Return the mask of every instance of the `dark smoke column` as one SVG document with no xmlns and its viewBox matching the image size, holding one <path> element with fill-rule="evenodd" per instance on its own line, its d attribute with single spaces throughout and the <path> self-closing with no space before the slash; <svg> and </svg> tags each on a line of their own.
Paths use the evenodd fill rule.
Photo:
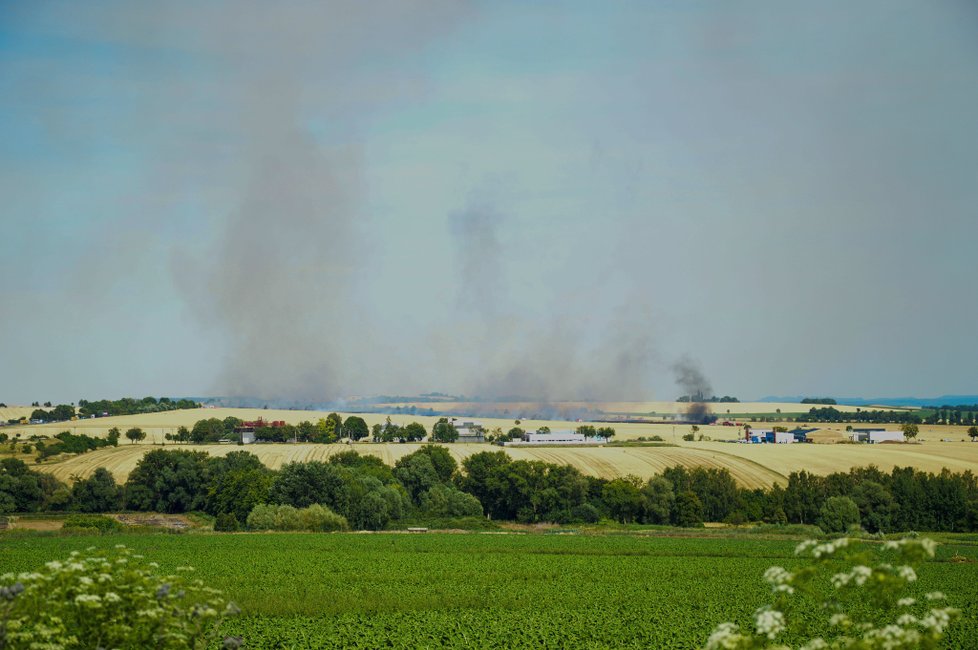
<svg viewBox="0 0 978 650">
<path fill-rule="evenodd" d="M 704 375 L 698 363 L 687 356 L 682 356 L 672 367 L 676 383 L 690 399 L 689 405 L 686 409 L 685 414 L 688 420 L 696 424 L 708 424 L 716 420 L 707 401 L 712 393 L 711 385 Z"/>
</svg>

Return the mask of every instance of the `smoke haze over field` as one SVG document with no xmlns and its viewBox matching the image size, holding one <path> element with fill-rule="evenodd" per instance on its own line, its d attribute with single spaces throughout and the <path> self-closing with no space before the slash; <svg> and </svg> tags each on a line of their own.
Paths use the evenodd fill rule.
<svg viewBox="0 0 978 650">
<path fill-rule="evenodd" d="M 489 397 L 519 395 L 536 399 L 670 399 L 701 386 L 745 399 L 766 394 L 952 394 L 973 388 L 978 355 L 973 339 L 978 193 L 978 40 L 978 11 L 970 2 L 760 3 L 745 7 L 722 2 L 540 6 L 506 2 L 126 2 L 52 3 L 40 1 L 6 5 L 0 33 L 0 192 L 4 197 L 4 253 L 0 258 L 0 401 L 8 403 L 153 394 L 223 394 L 319 401 L 365 394 L 409 394 L 432 390 Z"/>
</svg>

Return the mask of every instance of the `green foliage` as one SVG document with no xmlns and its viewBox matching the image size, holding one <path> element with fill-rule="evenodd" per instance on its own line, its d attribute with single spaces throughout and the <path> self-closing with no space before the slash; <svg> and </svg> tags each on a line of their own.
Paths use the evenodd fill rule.
<svg viewBox="0 0 978 650">
<path fill-rule="evenodd" d="M 901 428 L 906 439 L 909 440 L 915 439 L 919 432 L 919 427 L 917 423 L 913 422 L 909 422 L 904 424 Z"/>
<path fill-rule="evenodd" d="M 411 422 L 402 429 L 404 440 L 408 442 L 421 441 L 427 436 L 427 432 L 422 424 L 415 422 Z"/>
<path fill-rule="evenodd" d="M 68 516 L 64 521 L 64 530 L 69 531 L 83 532 L 87 531 L 102 534 L 119 532 L 128 528 L 116 519 L 104 515 L 88 514 L 74 514 Z"/>
<path fill-rule="evenodd" d="M 189 437 L 190 441 L 195 444 L 216 443 L 227 436 L 226 430 L 223 421 L 217 418 L 210 418 L 196 421 L 190 432 Z"/>
<path fill-rule="evenodd" d="M 46 445 L 38 442 L 36 446 L 38 451 L 38 461 L 61 453 L 80 454 L 103 447 L 113 445 L 110 438 L 103 439 L 92 437 L 82 434 L 73 434 L 67 430 L 55 435 L 53 441 Z"/>
<path fill-rule="evenodd" d="M 0 514 L 16 512 L 34 512 L 43 508 L 54 493 L 62 485 L 50 475 L 33 471 L 21 460 L 10 458 L 0 459 Z"/>
<path fill-rule="evenodd" d="M 113 427 L 109 429 L 106 440 L 107 440 L 108 444 L 115 447 L 118 446 L 119 441 L 121 434 L 121 430 L 117 427 Z"/>
<path fill-rule="evenodd" d="M 146 434 L 141 428 L 137 427 L 129 428 L 125 433 L 125 437 L 130 440 L 133 444 L 146 438 Z"/>
<path fill-rule="evenodd" d="M 207 454 L 185 450 L 153 450 L 144 455 L 130 474 L 125 485 L 125 499 L 128 507 L 137 510 L 171 513 L 187 512 L 204 509 L 207 492 Z"/>
<path fill-rule="evenodd" d="M 217 516 L 224 514 L 232 514 L 239 521 L 244 521 L 254 506 L 268 500 L 273 478 L 273 472 L 265 467 L 255 455 L 242 451 L 234 451 L 223 457 L 209 459 L 207 466 L 207 490 L 204 506 L 205 512 Z"/>
<path fill-rule="evenodd" d="M 345 436 L 355 441 L 366 438 L 369 434 L 369 429 L 365 421 L 360 416 L 350 416 L 343 422 L 343 432 Z"/>
<path fill-rule="evenodd" d="M 171 398 L 162 397 L 158 399 L 151 397 L 146 397 L 139 400 L 132 398 L 123 398 L 119 400 L 101 400 L 95 401 L 79 400 L 79 414 L 86 417 L 107 415 L 112 416 L 171 411 L 171 410 L 199 408 L 200 404 L 187 399 L 175 400 Z"/>
<path fill-rule="evenodd" d="M 436 517 L 477 517 L 483 514 L 482 506 L 476 497 L 451 487 L 442 485 L 437 485 L 420 495 L 420 508 L 425 514 Z"/>
<path fill-rule="evenodd" d="M 300 525 L 300 529 L 315 532 L 331 532 L 348 530 L 349 526 L 347 521 L 344 517 L 321 505 L 315 504 L 298 511 Z"/>
<path fill-rule="evenodd" d="M 240 528 L 239 521 L 233 512 L 224 512 L 216 516 L 214 527 L 214 531 L 219 532 L 237 532 Z"/>
<path fill-rule="evenodd" d="M 828 498 L 819 511 L 818 525 L 824 531 L 830 533 L 838 533 L 845 532 L 860 524 L 860 516 L 859 507 L 851 498 L 844 496 L 837 496 Z"/>
<path fill-rule="evenodd" d="M 931 649 L 943 647 L 943 639 L 953 621 L 960 617 L 960 610 L 942 605 L 946 597 L 942 592 L 929 592 L 922 598 L 910 596 L 910 586 L 918 580 L 917 570 L 924 561 L 934 556 L 936 544 L 928 539 L 892 541 L 870 549 L 843 538 L 831 542 L 805 541 L 796 548 L 796 554 L 804 557 L 807 563 L 792 571 L 774 565 L 763 574 L 773 593 L 773 602 L 754 611 L 752 630 L 742 631 L 737 624 L 725 623 L 716 628 L 706 644 L 706 650 L 768 648 L 789 638 L 804 644 L 803 648 L 837 648 L 894 650 Z"/>
<path fill-rule="evenodd" d="M 247 527 L 252 530 L 264 530 L 291 531 L 302 530 L 320 532 L 325 532 L 347 530 L 349 526 L 345 518 L 318 504 L 313 504 L 305 508 L 297 509 L 289 505 L 282 505 L 260 504 L 254 508 L 247 518 Z"/>
<path fill-rule="evenodd" d="M 446 418 L 440 418 L 432 427 L 431 439 L 433 442 L 450 443 L 457 441 L 458 437 L 458 433 L 453 424 Z"/>
<path fill-rule="evenodd" d="M 224 616 L 236 613 L 236 608 L 225 601 L 217 590 L 205 587 L 201 581 L 187 579 L 183 575 L 161 575 L 155 563 L 145 564 L 127 549 L 118 547 L 110 551 L 73 552 L 64 562 L 52 561 L 36 571 L 2 575 L 0 597 L 0 647 L 7 649 L 46 648 L 80 649 L 95 648 L 158 648 L 165 649 L 204 648 L 214 643 L 217 630 Z"/>
<path fill-rule="evenodd" d="M 768 587 L 760 577 L 772 563 L 794 572 L 805 561 L 793 552 L 798 541 L 785 540 L 770 526 L 759 536 L 706 531 L 691 535 L 574 534 L 574 527 L 552 530 L 563 534 L 488 535 L 398 534 L 346 535 L 330 538 L 304 533 L 279 533 L 272 535 L 154 535 L 122 533 L 107 537 L 4 536 L 2 571 L 22 572 L 86 547 L 110 548 L 120 542 L 160 563 L 165 573 L 191 562 L 205 583 L 231 594 L 249 615 L 228 620 L 221 633 L 244 637 L 247 648 L 433 647 L 502 648 L 694 648 L 702 646 L 714 627 L 725 620 L 749 627 L 756 606 L 768 600 Z M 976 562 L 948 562 L 955 555 L 978 558 L 973 535 L 939 548 L 937 560 L 923 564 L 909 596 L 920 599 L 937 588 L 945 591 L 950 604 L 964 609 L 962 620 L 949 629 L 944 648 L 972 648 L 978 631 L 978 566 Z M 433 520 L 410 518 L 396 528 L 412 525 L 444 527 L 492 526 L 485 519 Z M 815 601 L 808 615 L 816 622 L 826 619 Z M 789 637 L 772 642 L 796 648 L 802 644 Z M 610 603 L 618 603 L 622 611 L 604 615 Z"/>
<path fill-rule="evenodd" d="M 672 523 L 677 526 L 684 527 L 692 527 L 701 526 L 704 520 L 703 515 L 703 505 L 696 493 L 690 490 L 677 493 L 672 510 Z"/>
<path fill-rule="evenodd" d="M 88 478 L 76 481 L 71 488 L 71 509 L 87 513 L 109 512 L 117 510 L 122 506 L 122 490 L 117 484 L 112 474 L 104 468 L 100 467 Z"/>
</svg>

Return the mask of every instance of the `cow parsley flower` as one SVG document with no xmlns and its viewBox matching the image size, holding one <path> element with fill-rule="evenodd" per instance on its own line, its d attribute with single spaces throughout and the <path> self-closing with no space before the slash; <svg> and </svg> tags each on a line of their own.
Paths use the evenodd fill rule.
<svg viewBox="0 0 978 650">
<path fill-rule="evenodd" d="M 755 612 L 755 627 L 758 634 L 766 637 L 772 640 L 779 634 L 786 629 L 785 617 L 783 613 L 774 609 L 761 608 Z"/>
</svg>

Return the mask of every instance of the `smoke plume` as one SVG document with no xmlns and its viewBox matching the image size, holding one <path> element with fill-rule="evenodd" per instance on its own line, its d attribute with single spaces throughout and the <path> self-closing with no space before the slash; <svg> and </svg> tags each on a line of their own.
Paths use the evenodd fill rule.
<svg viewBox="0 0 978 650">
<path fill-rule="evenodd" d="M 699 363 L 685 355 L 672 365 L 676 383 L 684 392 L 684 395 L 689 397 L 689 404 L 686 408 L 685 415 L 689 421 L 699 424 L 708 423 L 713 420 L 712 411 L 706 400 L 710 399 L 712 392 L 711 384 L 701 369 Z"/>
</svg>

